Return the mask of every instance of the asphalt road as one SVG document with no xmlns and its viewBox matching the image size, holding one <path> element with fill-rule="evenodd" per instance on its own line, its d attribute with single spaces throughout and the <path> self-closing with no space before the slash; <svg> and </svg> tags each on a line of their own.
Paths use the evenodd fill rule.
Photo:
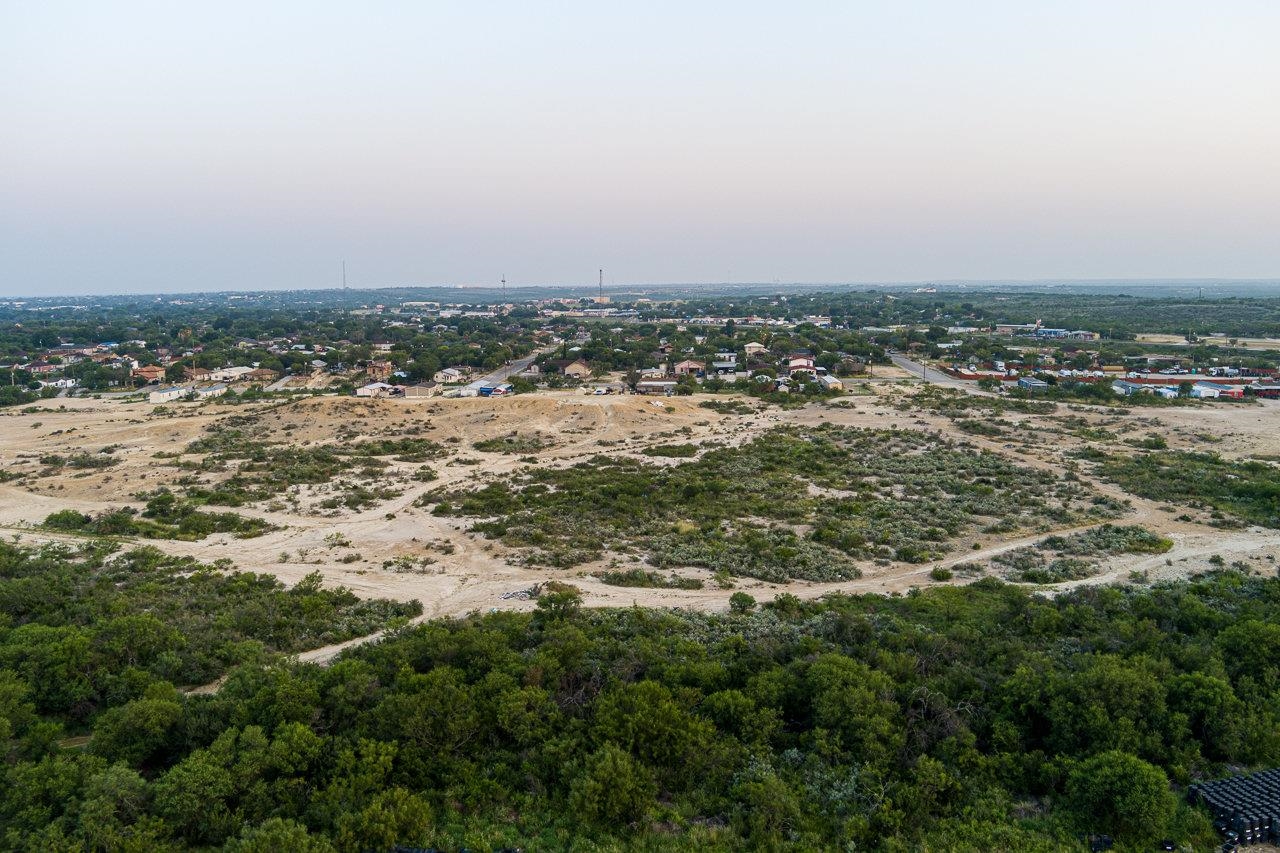
<svg viewBox="0 0 1280 853">
<path fill-rule="evenodd" d="M 526 369 L 540 355 L 550 349 L 544 348 L 535 351 L 528 356 L 505 365 L 487 375 L 479 378 L 483 381 L 498 383 L 506 381 L 509 377 Z"/>
<path fill-rule="evenodd" d="M 911 360 L 899 354 L 890 354 L 889 358 L 895 365 L 917 377 L 921 377 L 933 384 L 973 393 L 978 391 L 975 383 L 956 379 L 936 369 L 928 368 L 922 364 Z"/>
</svg>

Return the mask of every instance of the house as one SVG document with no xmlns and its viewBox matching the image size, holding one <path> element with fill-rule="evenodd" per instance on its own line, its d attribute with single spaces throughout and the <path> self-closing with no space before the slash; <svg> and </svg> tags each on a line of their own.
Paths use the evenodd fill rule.
<svg viewBox="0 0 1280 853">
<path fill-rule="evenodd" d="M 427 381 L 404 387 L 404 397 L 427 397 L 439 395 L 443 389 L 439 383 L 434 381 Z"/>
<path fill-rule="evenodd" d="M 42 375 L 56 372 L 60 366 L 44 361 L 36 361 L 28 364 L 23 368 L 28 372 L 37 375 Z"/>
<path fill-rule="evenodd" d="M 590 376 L 592 372 L 590 365 L 583 359 L 577 359 L 564 366 L 562 371 L 564 375 L 580 379 L 585 378 Z"/>
<path fill-rule="evenodd" d="M 433 380 L 438 383 L 456 383 L 460 382 L 470 374 L 470 368 L 464 367 L 449 367 L 438 371 L 433 376 Z"/>
<path fill-rule="evenodd" d="M 846 375 L 863 374 L 869 373 L 869 367 L 868 363 L 858 356 L 844 354 L 840 357 L 839 370 Z M 1003 370 L 1003 367 L 998 367 L 999 370 Z"/>
<path fill-rule="evenodd" d="M 1244 397 L 1244 390 L 1241 386 L 1224 384 L 1205 381 L 1195 382 L 1191 389 L 1190 396 L 1203 399 L 1224 397 L 1238 399 Z"/>
<path fill-rule="evenodd" d="M 273 382 L 281 375 L 278 371 L 267 368 L 257 368 L 242 377 L 247 381 L 256 382 Z"/>
<path fill-rule="evenodd" d="M 231 382 L 243 380 L 249 374 L 253 372 L 253 368 L 245 366 L 237 366 L 233 367 L 226 367 L 211 371 L 209 375 L 209 379 L 219 382 Z"/>
<path fill-rule="evenodd" d="M 677 381 L 673 379 L 645 379 L 636 383 L 635 387 L 636 393 L 647 394 L 673 394 L 677 386 Z"/>
<path fill-rule="evenodd" d="M 158 365 L 149 365 L 142 367 L 134 368 L 131 372 L 131 377 L 142 378 L 148 384 L 159 382 L 164 378 L 166 372 L 164 368 Z"/>
<path fill-rule="evenodd" d="M 206 368 L 196 367 L 185 367 L 183 370 L 183 376 L 186 381 L 208 381 L 212 379 L 212 371 Z"/>
<path fill-rule="evenodd" d="M 381 381 L 390 377 L 395 366 L 388 360 L 371 360 L 366 368 L 366 374 L 372 379 L 376 381 Z"/>
<path fill-rule="evenodd" d="M 1246 387 L 1246 391 L 1252 395 L 1257 397 L 1274 399 L 1280 397 L 1280 384 L 1270 384 L 1254 382 Z"/>
<path fill-rule="evenodd" d="M 737 358 L 737 353 L 730 351 L 722 351 L 715 354 L 713 361 L 716 362 L 736 364 Z"/>
<path fill-rule="evenodd" d="M 195 399 L 199 400 L 208 399 L 224 395 L 228 389 L 225 384 L 220 383 L 213 385 L 194 389 L 192 393 Z"/>
<path fill-rule="evenodd" d="M 819 383 L 824 390 L 833 391 L 839 391 L 843 389 L 843 383 L 837 378 L 830 375 L 822 375 L 817 377 Z"/>
<path fill-rule="evenodd" d="M 384 397 L 397 396 L 401 391 L 400 387 L 379 381 L 370 383 L 355 390 L 356 397 Z"/>
<path fill-rule="evenodd" d="M 696 376 L 705 373 L 706 369 L 705 363 L 694 360 L 688 359 L 677 363 L 674 367 L 674 374 L 677 376 L 691 375 Z"/>
<path fill-rule="evenodd" d="M 748 342 L 743 348 L 747 357 L 750 357 L 761 353 L 767 351 L 767 347 L 757 342 Z"/>
<path fill-rule="evenodd" d="M 1123 396 L 1130 396 L 1136 393 L 1144 393 L 1148 388 L 1140 383 L 1136 383 L 1125 380 L 1117 380 L 1112 383 L 1112 390 L 1116 393 Z M 1024 381 L 1020 378 L 1019 385 Z"/>
<path fill-rule="evenodd" d="M 661 366 L 645 368 L 638 371 L 641 378 L 656 378 L 658 379 L 666 377 L 667 373 L 666 369 Z"/>
<path fill-rule="evenodd" d="M 799 354 L 793 354 L 787 360 L 787 369 L 788 373 L 792 373 L 800 371 L 816 372 L 815 360 L 812 356 Z"/>
<path fill-rule="evenodd" d="M 183 386 L 170 386 L 150 392 L 148 396 L 148 402 L 154 404 L 165 403 L 183 400 L 191 394 L 191 388 Z"/>
<path fill-rule="evenodd" d="M 1047 382 L 1031 376 L 1023 376 L 1018 379 L 1017 383 L 1018 387 L 1032 393 L 1047 390 L 1049 386 Z"/>
</svg>

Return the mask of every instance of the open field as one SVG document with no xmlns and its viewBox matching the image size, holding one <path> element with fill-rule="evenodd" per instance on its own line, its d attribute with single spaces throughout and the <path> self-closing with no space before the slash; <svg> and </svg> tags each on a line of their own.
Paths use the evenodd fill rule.
<svg viewBox="0 0 1280 853">
<path fill-rule="evenodd" d="M 1280 349 L 1280 339 L 1261 337 L 1235 337 L 1212 335 L 1200 335 L 1196 345 L 1207 345 L 1230 346 L 1243 349 L 1264 350 L 1275 350 Z M 1185 336 L 1171 334 L 1149 333 L 1137 333 L 1134 338 L 1137 342 L 1181 346 L 1190 346 Z"/>
<path fill-rule="evenodd" d="M 138 496 L 166 486 L 179 494 L 219 495 L 218 485 L 236 477 L 254 486 L 233 512 L 271 524 L 266 533 L 249 539 L 216 532 L 199 541 L 155 541 L 164 551 L 211 561 L 224 558 L 247 570 L 270 573 L 291 584 L 313 571 L 364 596 L 422 600 L 426 618 L 499 608 L 531 609 L 528 600 L 501 597 L 551 579 L 578 585 L 589 605 L 683 606 L 720 611 L 736 589 L 765 600 L 785 591 L 806 599 L 837 591 L 897 592 L 941 582 L 961 583 L 999 568 L 990 560 L 1057 532 L 1109 522 L 1141 526 L 1172 541 L 1169 553 L 1107 555 L 1088 577 L 1066 581 L 1059 588 L 1135 577 L 1167 578 L 1205 570 L 1212 556 L 1269 570 L 1280 552 L 1280 530 L 1214 526 L 1208 513 L 1140 498 L 1094 476 L 1091 465 L 1072 458 L 1082 447 L 1118 454 L 1140 453 L 1124 439 L 1159 436 L 1170 450 L 1212 451 L 1229 460 L 1280 456 L 1276 402 L 1135 412 L 1056 406 L 1049 412 L 954 412 L 955 403 L 940 404 L 916 382 L 879 379 L 870 384 L 877 392 L 787 411 L 749 401 L 749 414 L 722 414 L 703 406 L 713 395 L 656 399 L 557 392 L 498 399 L 359 400 L 331 397 L 237 406 L 186 404 L 166 407 L 85 399 L 58 400 L 0 417 L 0 462 L 10 481 L 0 485 L 0 526 L 27 540 L 63 535 L 34 528 L 52 513 L 69 508 L 90 516 L 123 506 L 143 506 Z M 630 460 L 644 468 L 698 464 L 710 447 L 731 456 L 779 431 L 800 438 L 834 427 L 862 430 L 912 430 L 934 442 L 957 443 L 963 453 L 987 453 L 1000 470 L 1038 472 L 1051 480 L 1071 471 L 1083 493 L 1128 505 L 1113 517 L 1033 515 L 1014 524 L 961 524 L 947 534 L 942 549 L 909 559 L 848 548 L 846 579 L 774 582 L 663 561 L 663 567 L 695 588 L 614 586 L 595 577 L 606 570 L 651 569 L 643 549 L 602 547 L 564 567 L 540 564 L 511 536 L 489 538 L 469 530 L 480 518 L 433 512 L 424 496 L 464 493 L 539 471 L 553 472 L 603 456 L 612 463 Z M 808 518 L 785 520 L 800 539 L 847 498 L 836 471 L 807 485 L 814 508 Z M 265 455 L 257 466 L 280 466 L 265 498 L 259 472 L 235 474 L 251 451 Z M 49 466 L 40 460 L 80 454 L 111 460 L 106 467 Z M 651 455 L 654 447 L 688 448 L 675 456 Z"/>
</svg>

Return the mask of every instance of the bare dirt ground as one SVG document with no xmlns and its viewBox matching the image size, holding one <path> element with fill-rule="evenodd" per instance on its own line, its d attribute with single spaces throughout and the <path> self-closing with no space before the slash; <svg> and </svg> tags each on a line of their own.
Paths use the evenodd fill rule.
<svg viewBox="0 0 1280 853">
<path fill-rule="evenodd" d="M 1119 436 L 1160 434 L 1176 449 L 1210 449 L 1234 457 L 1280 456 L 1280 402 L 1135 410 L 1123 415 L 1094 407 L 1060 407 L 1054 415 L 1005 415 L 1012 438 L 962 434 L 947 416 L 911 409 L 907 401 L 923 386 L 895 375 L 867 380 L 836 403 L 785 410 L 734 396 L 713 399 L 746 401 L 756 412 L 725 416 L 698 405 L 712 397 L 589 396 L 567 391 L 504 398 L 373 400 L 317 396 L 290 403 L 149 405 L 142 403 L 67 398 L 0 414 L 0 471 L 23 476 L 20 481 L 0 484 L 0 532 L 29 541 L 61 538 L 35 527 L 50 513 L 67 508 L 93 513 L 124 505 L 142 506 L 135 494 L 171 484 L 185 472 L 167 463 L 212 426 L 249 415 L 262 439 L 303 447 L 332 442 L 340 432 L 349 440 L 412 436 L 432 439 L 454 450 L 449 459 L 430 463 L 438 478 L 425 484 L 408 478 L 421 464 L 392 463 L 384 476 L 395 481 L 401 494 L 365 510 L 318 512 L 310 502 L 268 502 L 234 510 L 268 520 L 281 528 L 258 538 L 240 539 L 222 533 L 197 542 L 157 541 L 146 544 L 208 562 L 225 557 L 244 570 L 270 573 L 290 584 L 314 571 L 362 596 L 421 600 L 425 619 L 497 608 L 529 609 L 533 602 L 500 597 L 546 580 L 566 580 L 580 587 L 587 605 L 690 607 L 705 610 L 723 610 L 735 588 L 767 600 L 784 591 L 807 599 L 833 592 L 900 592 L 937 583 L 928 576 L 934 568 L 976 561 L 1036 542 L 1046 534 L 977 535 L 955 542 L 947 559 L 919 565 L 865 565 L 863 578 L 848 582 L 772 584 L 740 577 L 732 589 L 720 589 L 699 569 L 680 573 L 709 580 L 700 591 L 608 586 L 591 575 L 608 561 L 564 570 L 524 567 L 504 545 L 467 533 L 468 520 L 434 516 L 413 504 L 427 490 L 482 484 L 527 464 L 566 466 L 599 454 L 632 455 L 652 444 L 712 441 L 736 445 L 780 424 L 811 426 L 826 422 L 859 427 L 922 429 L 965 440 L 1030 466 L 1063 470 L 1067 452 L 1092 442 L 1071 432 L 1082 424 L 1109 428 Z M 1280 555 L 1280 531 L 1256 528 L 1226 531 L 1183 519 L 1183 511 L 1136 498 L 1109 484 L 1089 481 L 1100 492 L 1129 501 L 1134 510 L 1118 523 L 1139 524 L 1175 541 L 1168 554 L 1110 558 L 1094 577 L 1053 587 L 1182 576 L 1206 570 L 1213 556 L 1272 572 Z M 41 456 L 99 452 L 105 447 L 120 461 L 108 469 L 48 471 Z M 540 435 L 551 446 L 522 455 L 480 452 L 473 442 L 516 433 Z M 323 661 L 338 651 L 329 647 L 305 655 Z M 655 464 L 678 464 L 680 460 L 644 459 Z"/>
<path fill-rule="evenodd" d="M 1202 344 L 1229 346 L 1258 350 L 1273 350 L 1280 349 L 1280 339 L 1272 338 L 1248 337 L 1230 338 L 1226 336 L 1203 336 L 1197 340 L 1197 345 Z M 1135 335 L 1138 342 L 1185 346 L 1191 346 L 1183 335 L 1148 333 Z"/>
</svg>

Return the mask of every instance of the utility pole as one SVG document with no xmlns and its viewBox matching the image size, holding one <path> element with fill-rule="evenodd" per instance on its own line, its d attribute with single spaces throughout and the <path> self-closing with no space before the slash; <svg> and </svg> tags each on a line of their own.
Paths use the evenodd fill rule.
<svg viewBox="0 0 1280 853">
<path fill-rule="evenodd" d="M 502 297 L 504 304 L 506 301 L 507 291 L 506 286 L 505 273 L 501 280 L 502 293 Z"/>
<path fill-rule="evenodd" d="M 343 287 L 344 291 L 348 289 L 345 259 L 343 259 L 342 264 L 342 279 Z"/>
</svg>

